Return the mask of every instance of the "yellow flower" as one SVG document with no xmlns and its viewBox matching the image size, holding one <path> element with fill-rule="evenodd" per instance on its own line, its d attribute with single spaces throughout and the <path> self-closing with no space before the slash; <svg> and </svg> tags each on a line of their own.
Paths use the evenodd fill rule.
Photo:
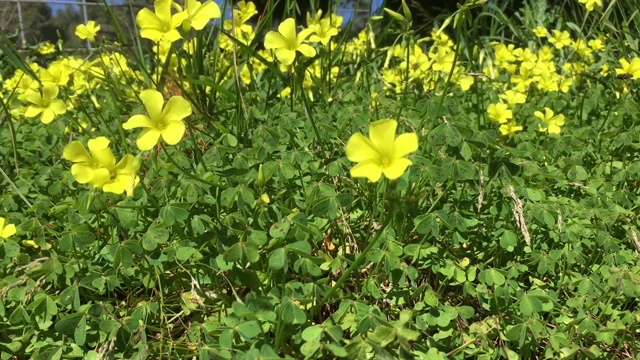
<svg viewBox="0 0 640 360">
<path fill-rule="evenodd" d="M 600 38 L 596 38 L 598 39 L 595 39 L 588 41 L 588 45 L 591 49 L 595 51 L 599 51 L 604 49 L 604 45 L 602 39 Z"/>
<path fill-rule="evenodd" d="M 140 36 L 148 39 L 154 42 L 158 42 L 162 39 L 171 42 L 176 41 L 182 37 L 177 29 L 188 16 L 187 12 L 182 11 L 172 15 L 171 10 L 172 0 L 156 0 L 154 3 L 155 13 L 145 7 L 139 11 L 136 17 L 136 23 L 140 28 Z"/>
<path fill-rule="evenodd" d="M 316 55 L 315 49 L 309 45 L 302 42 L 311 34 L 313 30 L 305 29 L 298 34 L 296 34 L 296 29 L 295 20 L 292 18 L 288 18 L 281 23 L 278 27 L 278 32 L 272 31 L 268 32 L 265 37 L 264 43 L 265 49 L 275 49 L 275 54 L 278 60 L 284 65 L 291 65 L 294 61 L 298 51 L 307 57 L 312 57 Z"/>
<path fill-rule="evenodd" d="M 500 133 L 503 135 L 512 135 L 518 132 L 523 130 L 523 126 L 517 126 L 515 122 L 516 121 L 510 121 L 510 122 L 502 124 L 499 128 Z"/>
<path fill-rule="evenodd" d="M 38 48 L 38 52 L 42 55 L 46 55 L 54 53 L 56 49 L 54 45 L 47 41 L 39 45 Z"/>
<path fill-rule="evenodd" d="M 430 52 L 429 57 L 433 60 L 432 69 L 436 71 L 442 71 L 448 73 L 450 72 L 452 67 L 454 66 L 455 52 L 448 48 L 442 47 L 438 47 L 437 52 Z"/>
<path fill-rule="evenodd" d="M 75 34 L 80 40 L 88 39 L 92 42 L 95 42 L 95 37 L 97 33 L 101 28 L 101 25 L 96 25 L 95 21 L 91 20 L 84 24 L 78 24 L 75 30 Z"/>
<path fill-rule="evenodd" d="M 538 111 L 534 112 L 534 116 L 535 116 L 542 120 L 546 126 L 539 125 L 538 131 L 542 132 L 546 132 L 554 134 L 559 134 L 561 130 L 561 126 L 565 125 L 565 119 L 564 115 L 559 114 L 554 116 L 554 112 L 550 108 L 544 107 L 545 113 Z"/>
<path fill-rule="evenodd" d="M 11 224 L 5 225 L 6 220 L 5 219 L 5 218 L 0 217 L 0 238 L 6 239 L 12 236 L 16 233 L 16 229 L 15 225 Z"/>
<path fill-rule="evenodd" d="M 548 35 L 548 32 L 546 28 L 540 25 L 533 29 L 534 34 L 538 37 L 540 38 L 545 37 Z"/>
<path fill-rule="evenodd" d="M 581 3 L 585 4 L 585 7 L 589 12 L 594 10 L 594 6 L 602 7 L 602 0 L 577 0 Z"/>
<path fill-rule="evenodd" d="M 549 38 L 549 42 L 553 44 L 554 44 L 557 49 L 561 49 L 566 46 L 570 46 L 572 42 L 571 39 L 570 35 L 568 31 L 564 31 L 560 32 L 559 30 L 552 30 L 553 35 Z"/>
<path fill-rule="evenodd" d="M 314 42 L 320 42 L 325 46 L 328 44 L 332 37 L 337 35 L 339 31 L 337 27 L 331 24 L 331 18 L 323 18 L 319 23 L 315 24 L 309 25 L 309 29 L 313 31 L 313 34 L 309 37 L 309 41 Z"/>
<path fill-rule="evenodd" d="M 141 165 L 140 161 L 129 154 L 125 155 L 117 164 L 115 158 L 109 146 L 110 141 L 105 137 L 99 137 L 88 141 L 88 152 L 80 141 L 74 141 L 68 144 L 63 151 L 63 158 L 74 163 L 71 168 L 71 172 L 78 183 L 83 184 L 88 183 L 93 186 L 102 188 L 103 191 L 118 194 L 126 192 L 128 196 L 132 196 L 133 188 L 140 182 L 137 173 Z"/>
<path fill-rule="evenodd" d="M 87 144 L 90 151 L 86 150 L 83 144 L 79 141 L 73 141 L 64 148 L 62 157 L 74 163 L 71 168 L 71 172 L 76 181 L 81 184 L 89 183 L 95 187 L 100 187 L 107 183 L 110 179 L 110 173 L 109 169 L 114 167 L 116 160 L 109 146 L 110 140 L 102 136 L 97 138 L 89 140 Z"/>
<path fill-rule="evenodd" d="M 506 123 L 510 119 L 511 119 L 513 115 L 511 110 L 509 109 L 508 105 L 501 102 L 497 103 L 488 105 L 487 112 L 490 119 L 497 122 L 501 124 Z"/>
<path fill-rule="evenodd" d="M 182 24 L 183 30 L 188 31 L 191 27 L 195 30 L 202 30 L 211 19 L 216 19 L 221 17 L 221 13 L 218 5 L 214 2 L 210 0 L 202 3 L 196 0 L 185 0 L 185 11 L 187 12 L 188 16 Z M 183 11 L 182 10 L 178 5 L 179 11 Z"/>
<path fill-rule="evenodd" d="M 418 150 L 418 138 L 416 133 L 405 133 L 396 137 L 397 122 L 394 120 L 386 119 L 376 121 L 370 124 L 369 133 L 369 139 L 360 133 L 356 133 L 351 136 L 346 145 L 346 155 L 349 160 L 358 164 L 351 168 L 351 177 L 366 177 L 372 182 L 378 181 L 383 174 L 390 179 L 396 179 L 400 177 L 413 162 L 404 156 Z"/>
<path fill-rule="evenodd" d="M 512 90 L 508 90 L 504 92 L 506 93 L 500 95 L 499 97 L 504 100 L 506 101 L 509 106 L 512 106 L 516 104 L 522 104 L 526 103 L 527 96 L 523 93 L 516 91 Z"/>
<path fill-rule="evenodd" d="M 40 121 L 45 124 L 51 123 L 57 115 L 65 114 L 66 110 L 66 106 L 64 101 L 60 99 L 56 99 L 59 91 L 57 86 L 50 84 L 43 84 L 42 94 L 38 91 L 27 91 L 19 97 L 23 102 L 31 103 L 26 109 L 23 116 L 30 118 L 40 115 Z"/>
<path fill-rule="evenodd" d="M 621 68 L 616 68 L 615 71 L 617 75 L 630 75 L 634 79 L 640 79 L 640 58 L 637 57 L 632 59 L 630 63 L 625 59 L 620 59 Z"/>
<path fill-rule="evenodd" d="M 140 180 L 137 174 L 141 165 L 141 161 L 130 154 L 126 154 L 113 168 L 110 169 L 110 176 L 109 181 L 102 186 L 102 191 L 118 194 L 126 193 L 129 197 L 133 196 L 133 190 L 138 184 Z"/>
<path fill-rule="evenodd" d="M 136 143 L 140 150 L 149 150 L 157 144 L 160 137 L 169 145 L 176 145 L 182 138 L 185 131 L 185 125 L 182 120 L 193 112 L 190 103 L 181 96 L 172 96 L 164 107 L 164 100 L 161 93 L 153 89 L 143 90 L 140 97 L 149 115 L 133 115 L 127 122 L 122 125 L 124 129 L 145 128 L 137 138 Z"/>
<path fill-rule="evenodd" d="M 238 1 L 237 4 L 239 11 L 239 16 L 242 23 L 244 23 L 250 19 L 252 17 L 257 14 L 258 14 L 258 12 L 254 3 L 250 1 L 249 2 L 243 1 Z"/>
</svg>

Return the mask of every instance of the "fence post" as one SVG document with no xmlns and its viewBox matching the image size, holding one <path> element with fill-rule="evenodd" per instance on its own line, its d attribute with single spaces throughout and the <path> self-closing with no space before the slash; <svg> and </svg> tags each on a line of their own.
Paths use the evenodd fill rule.
<svg viewBox="0 0 640 360">
<path fill-rule="evenodd" d="M 17 0 L 17 4 L 18 16 L 20 31 L 20 35 L 22 42 L 21 48 L 25 48 L 26 46 L 26 40 L 24 30 L 23 20 L 22 16 L 21 1 Z"/>
</svg>

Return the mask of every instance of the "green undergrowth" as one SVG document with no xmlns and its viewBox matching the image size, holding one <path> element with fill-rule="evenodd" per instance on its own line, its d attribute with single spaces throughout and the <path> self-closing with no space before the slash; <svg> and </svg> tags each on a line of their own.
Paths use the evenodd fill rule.
<svg viewBox="0 0 640 360">
<path fill-rule="evenodd" d="M 61 54 L 20 54 L 4 38 L 0 62 L 4 67 L 0 127 L 0 359 L 145 359 L 270 359 L 285 358 L 522 359 L 543 358 L 640 359 L 640 272 L 639 207 L 640 144 L 637 37 L 611 33 L 611 26 L 630 27 L 635 15 L 620 21 L 614 1 L 588 12 L 575 0 L 573 16 L 580 11 L 582 23 L 555 8 L 538 17 L 543 2 L 534 2 L 505 21 L 505 9 L 469 1 L 450 17 L 436 20 L 425 35 L 415 30 L 408 7 L 384 12 L 360 29 L 327 35 L 317 28 L 302 42 L 314 51 L 301 49 L 290 66 L 283 65 L 288 55 L 268 50 L 270 24 L 250 22 L 250 5 L 243 2 L 235 21 L 197 28 L 176 24 L 179 39 L 166 45 L 147 30 L 150 23 L 139 19 L 137 40 L 121 46 L 96 39 L 95 49 L 87 58 Z M 372 137 L 374 150 L 390 145 L 376 142 L 371 130 L 385 118 L 397 121 L 399 134 L 417 134 L 418 149 L 405 156 L 413 163 L 397 179 L 390 175 L 386 157 L 363 173 L 356 170 L 365 160 L 345 153 L 359 133 Z M 160 129 L 155 143 L 144 136 L 146 129 L 129 129 L 138 114 L 158 118 L 147 98 L 156 89 L 183 128 L 182 137 Z M 321 18 L 337 30 L 336 18 L 326 14 L 298 22 L 298 35 Z M 473 28 L 482 24 L 493 36 L 474 38 Z M 188 104 L 181 116 L 171 97 Z M 92 161 L 79 160 L 83 148 L 89 148 Z M 383 170 L 379 181 L 369 181 L 377 166 Z"/>
</svg>

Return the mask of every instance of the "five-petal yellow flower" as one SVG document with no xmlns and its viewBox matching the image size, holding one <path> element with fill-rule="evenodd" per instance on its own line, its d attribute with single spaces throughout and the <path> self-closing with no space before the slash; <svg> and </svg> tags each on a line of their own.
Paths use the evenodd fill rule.
<svg viewBox="0 0 640 360">
<path fill-rule="evenodd" d="M 87 24 L 78 24 L 75 30 L 75 34 L 78 38 L 83 40 L 88 38 L 91 42 L 95 42 L 95 37 L 98 31 L 101 29 L 101 25 L 96 25 L 95 21 L 92 20 L 87 22 Z"/>
<path fill-rule="evenodd" d="M 37 91 L 28 91 L 20 96 L 21 100 L 30 104 L 26 109 L 24 116 L 29 118 L 39 116 L 42 123 L 47 124 L 51 123 L 57 115 L 65 114 L 66 110 L 66 106 L 63 100 L 59 99 L 56 99 L 60 89 L 54 84 L 47 83 L 43 85 L 42 94 Z"/>
<path fill-rule="evenodd" d="M 136 143 L 140 150 L 150 150 L 157 144 L 160 137 L 169 145 L 175 145 L 181 140 L 185 132 L 185 125 L 182 120 L 193 112 L 190 103 L 181 96 L 172 96 L 163 108 L 164 102 L 163 95 L 155 89 L 148 89 L 141 92 L 140 97 L 149 115 L 133 115 L 127 122 L 122 125 L 124 129 L 145 128 L 137 138 Z"/>
<path fill-rule="evenodd" d="M 264 45 L 266 49 L 274 49 L 276 58 L 284 65 L 288 66 L 294 62 L 297 51 L 308 57 L 312 57 L 316 55 L 316 50 L 311 46 L 302 42 L 314 32 L 310 29 L 304 29 L 298 35 L 296 32 L 296 26 L 294 18 L 288 18 L 281 23 L 278 27 L 278 32 L 272 31 L 268 32 L 265 37 Z"/>
<path fill-rule="evenodd" d="M 102 136 L 97 138 L 89 140 L 87 144 L 90 151 L 87 151 L 82 143 L 76 140 L 70 143 L 64 148 L 62 157 L 74 163 L 71 168 L 71 173 L 78 183 L 83 184 L 89 183 L 95 187 L 101 187 L 110 180 L 110 173 L 109 169 L 114 167 L 116 160 L 109 146 L 110 140 Z"/>
<path fill-rule="evenodd" d="M 182 37 L 178 29 L 182 22 L 188 18 L 188 13 L 183 11 L 178 12 L 172 15 L 171 12 L 172 0 L 155 0 L 154 5 L 155 13 L 145 7 L 139 11 L 136 17 L 136 23 L 140 29 L 140 36 L 157 43 L 163 40 L 171 43 L 178 40 Z"/>
<path fill-rule="evenodd" d="M 418 137 L 416 133 L 405 133 L 396 137 L 397 122 L 394 120 L 387 119 L 376 121 L 370 124 L 369 133 L 369 139 L 360 133 L 353 134 L 348 141 L 346 147 L 346 155 L 349 160 L 358 164 L 351 168 L 351 177 L 366 177 L 372 182 L 378 181 L 383 173 L 388 179 L 396 179 L 400 177 L 413 162 L 405 156 L 417 150 L 418 148 Z"/>
<path fill-rule="evenodd" d="M 545 123 L 546 127 L 540 125 L 538 129 L 541 132 L 547 132 L 553 134 L 558 134 L 561 132 L 561 128 L 565 123 L 565 118 L 563 114 L 554 115 L 554 113 L 549 107 L 544 107 L 545 113 L 538 111 L 534 112 L 534 116 L 538 117 L 541 120 Z"/>
</svg>

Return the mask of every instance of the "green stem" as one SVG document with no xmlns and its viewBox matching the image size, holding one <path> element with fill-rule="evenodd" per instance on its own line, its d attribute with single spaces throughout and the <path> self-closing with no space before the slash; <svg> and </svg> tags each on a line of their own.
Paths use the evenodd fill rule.
<svg viewBox="0 0 640 360">
<path fill-rule="evenodd" d="M 391 221 L 393 217 L 392 214 L 386 217 L 385 221 L 379 231 L 362 252 L 358 255 L 353 263 L 345 270 L 332 288 L 319 302 L 311 311 L 311 318 L 313 318 L 317 313 L 320 307 L 328 302 L 343 285 L 347 279 L 351 277 L 351 274 L 363 264 L 368 254 L 377 244 L 382 234 Z"/>
<path fill-rule="evenodd" d="M 184 169 L 177 164 L 166 147 L 163 147 L 163 152 L 166 154 L 169 161 L 174 166 L 187 177 L 211 186 L 217 188 L 226 189 L 227 187 L 221 184 L 203 179 L 198 177 L 194 175 L 190 172 Z"/>
</svg>

